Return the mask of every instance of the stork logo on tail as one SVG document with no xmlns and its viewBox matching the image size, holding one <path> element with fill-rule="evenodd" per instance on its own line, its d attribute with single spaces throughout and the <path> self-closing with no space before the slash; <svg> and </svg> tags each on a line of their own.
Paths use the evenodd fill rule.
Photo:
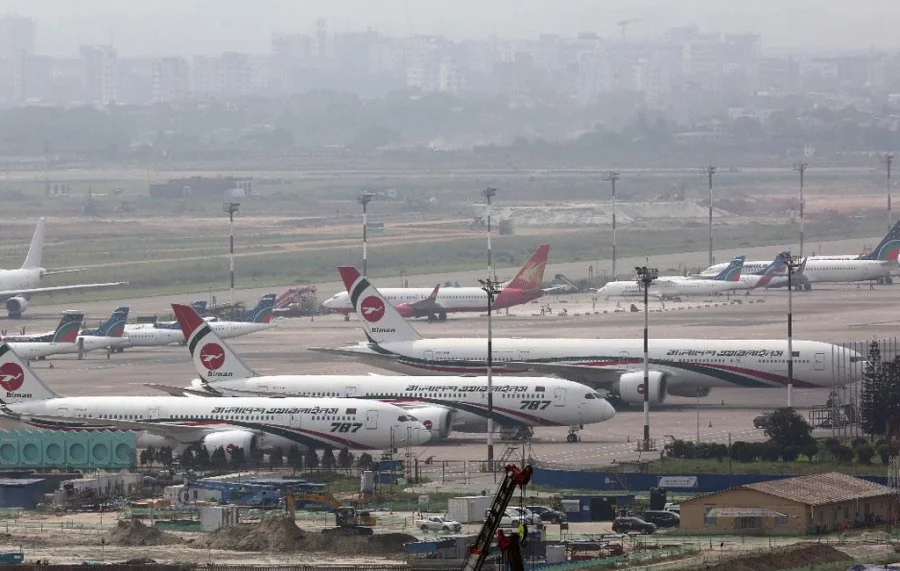
<svg viewBox="0 0 900 571">
<path fill-rule="evenodd" d="M 24 384 L 24 371 L 17 363 L 5 363 L 0 368 L 0 387 L 9 392 L 15 392 Z"/>
<path fill-rule="evenodd" d="M 202 364 L 209 370 L 214 371 L 222 367 L 225 361 L 225 351 L 218 343 L 207 343 L 201 350 L 200 356 Z"/>
<path fill-rule="evenodd" d="M 361 302 L 362 315 L 365 320 L 370 323 L 375 323 L 381 320 L 385 313 L 385 309 L 384 302 L 379 298 L 375 296 L 368 296 Z"/>
</svg>

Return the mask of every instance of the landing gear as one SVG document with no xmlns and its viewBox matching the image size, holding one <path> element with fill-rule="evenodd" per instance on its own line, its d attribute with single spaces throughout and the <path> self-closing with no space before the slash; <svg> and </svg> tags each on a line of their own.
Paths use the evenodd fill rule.
<svg viewBox="0 0 900 571">
<path fill-rule="evenodd" d="M 447 317 L 447 316 L 446 312 L 442 312 L 444 311 L 438 313 L 438 320 L 441 321 L 446 321 Z"/>
<path fill-rule="evenodd" d="M 803 290 L 806 291 L 810 291 L 812 290 L 812 286 L 810 283 L 807 283 L 803 284 Z"/>
<path fill-rule="evenodd" d="M 884 278 L 884 283 L 888 285 L 889 285 L 893 284 L 893 280 L 892 277 L 889 276 Z"/>
<path fill-rule="evenodd" d="M 577 433 L 581 427 L 571 426 L 567 435 L 567 443 L 574 443 L 580 441 L 579 437 Z"/>
<path fill-rule="evenodd" d="M 345 322 L 349 322 L 350 321 L 350 317 L 349 313 L 346 313 L 344 316 L 344 320 Z"/>
</svg>

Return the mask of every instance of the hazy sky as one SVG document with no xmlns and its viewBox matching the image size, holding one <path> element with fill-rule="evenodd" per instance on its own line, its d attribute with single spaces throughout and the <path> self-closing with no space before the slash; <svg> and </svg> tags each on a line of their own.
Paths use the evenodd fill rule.
<svg viewBox="0 0 900 571">
<path fill-rule="evenodd" d="M 896 30 L 900 17 L 900 0 L 433 0 L 80 0 L 0 0 L 0 14 L 17 14 L 38 19 L 38 52 L 56 55 L 75 54 L 79 45 L 112 42 L 123 55 L 150 55 L 208 53 L 229 50 L 267 54 L 272 32 L 312 32 L 317 18 L 325 18 L 331 31 L 371 29 L 394 35 L 441 34 L 456 38 L 484 37 L 493 34 L 503 37 L 534 37 L 540 33 L 576 34 L 580 31 L 593 31 L 603 36 L 619 36 L 617 20 L 641 18 L 628 29 L 630 37 L 655 36 L 670 26 L 696 24 L 703 29 L 731 32 L 760 32 L 765 47 L 794 48 L 815 47 L 853 49 L 900 47 L 900 35 Z"/>
</svg>

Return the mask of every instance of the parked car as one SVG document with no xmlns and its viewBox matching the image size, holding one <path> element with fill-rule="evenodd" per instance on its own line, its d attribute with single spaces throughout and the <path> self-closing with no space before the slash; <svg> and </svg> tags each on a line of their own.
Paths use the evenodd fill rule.
<svg viewBox="0 0 900 571">
<path fill-rule="evenodd" d="M 541 523 L 541 519 L 538 515 L 531 512 L 528 508 L 508 507 L 506 511 L 515 518 L 517 518 L 529 525 L 535 526 Z"/>
<path fill-rule="evenodd" d="M 754 427 L 758 429 L 762 428 L 763 429 L 769 428 L 770 423 L 772 418 L 774 414 L 773 412 L 769 412 L 761 414 L 755 417 L 753 421 Z"/>
<path fill-rule="evenodd" d="M 680 516 L 676 512 L 661 510 L 648 510 L 643 513 L 642 519 L 647 522 L 654 524 L 659 528 L 678 527 L 680 523 Z"/>
<path fill-rule="evenodd" d="M 507 507 L 504 513 L 500 520 L 499 527 L 504 528 L 517 527 L 520 522 L 524 522 L 528 525 L 532 525 L 541 521 L 538 516 L 530 513 L 523 513 L 517 508 L 511 508 Z M 485 518 L 486 520 L 490 512 L 486 509 L 485 514 Z"/>
<path fill-rule="evenodd" d="M 640 518 L 634 517 L 618 517 L 613 521 L 612 530 L 616 533 L 631 533 L 652 534 L 657 530 L 657 526 Z"/>
<path fill-rule="evenodd" d="M 664 505 L 664 510 L 678 514 L 680 517 L 680 503 L 668 502 Z"/>
<path fill-rule="evenodd" d="M 539 517 L 542 522 L 557 524 L 568 521 L 565 513 L 553 509 L 546 506 L 527 506 L 527 509 Z"/>
<path fill-rule="evenodd" d="M 461 531 L 461 525 L 458 521 L 451 520 L 442 516 L 430 516 L 416 521 L 416 525 L 423 531 L 432 531 L 455 532 Z"/>
</svg>

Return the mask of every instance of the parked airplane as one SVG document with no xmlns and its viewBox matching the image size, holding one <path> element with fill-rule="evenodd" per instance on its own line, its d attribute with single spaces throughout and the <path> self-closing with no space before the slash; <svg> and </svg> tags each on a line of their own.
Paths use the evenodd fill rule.
<svg viewBox="0 0 900 571">
<path fill-rule="evenodd" d="M 432 431 L 432 440 L 447 438 L 451 431 L 484 433 L 487 426 L 487 379 L 483 377 L 429 377 L 330 375 L 258 375 L 188 306 L 172 305 L 186 338 L 193 339 L 189 345 L 195 368 L 200 376 L 188 389 L 150 385 L 172 395 L 235 396 L 268 396 L 349 397 L 373 399 L 400 404 Z M 570 426 L 569 443 L 577 440 L 577 430 L 584 425 L 605 421 L 616 415 L 613 407 L 593 391 L 580 384 L 557 378 L 526 377 L 522 378 L 507 377 L 494 380 L 493 420 L 502 433 L 511 437 L 530 437 L 534 426 Z"/>
<path fill-rule="evenodd" d="M 257 306 L 243 313 L 238 317 L 243 321 L 219 321 L 211 319 L 207 319 L 211 326 L 221 337 L 226 339 L 242 336 L 276 326 L 271 322 L 272 310 L 276 294 L 266 294 L 260 299 Z M 120 348 L 162 346 L 179 343 L 185 343 L 185 337 L 177 321 L 150 324 L 130 324 L 125 326 L 124 336 L 127 340 Z M 194 302 L 191 306 L 205 308 L 206 302 Z"/>
<path fill-rule="evenodd" d="M 77 338 L 76 343 L 80 344 L 82 350 L 79 355 L 92 350 L 101 348 L 107 350 L 108 354 L 115 351 L 121 352 L 128 340 L 123 335 L 129 312 L 129 307 L 122 306 L 116 308 L 108 320 L 92 330 L 83 330 Z"/>
<path fill-rule="evenodd" d="M 649 388 L 651 402 L 663 403 L 667 395 L 686 396 L 707 396 L 713 387 L 772 388 L 787 385 L 787 340 L 661 339 L 650 339 L 649 344 L 650 365 Z M 338 349 L 314 348 L 319 351 L 347 356 L 378 367 L 407 374 L 484 374 L 486 367 L 486 339 L 452 338 L 424 339 L 388 305 L 375 288 L 353 267 L 341 267 L 340 271 L 367 337 L 367 342 Z M 606 391 L 611 398 L 633 405 L 643 401 L 643 340 L 637 339 L 547 339 L 493 338 L 494 372 L 500 374 L 521 374 L 527 371 L 539 374 L 551 374 Z M 860 354 L 836 345 L 819 342 L 794 340 L 793 345 L 794 387 L 830 387 L 855 381 L 850 363 L 864 359 Z M 375 312 L 363 313 L 364 308 L 376 308 Z"/>
<path fill-rule="evenodd" d="M 391 404 L 372 400 L 327 398 L 293 398 L 275 399 L 258 397 L 221 399 L 188 398 L 165 396 L 106 396 L 62 397 L 48 388 L 5 342 L 0 348 L 0 420 L 12 425 L 54 430 L 89 429 L 118 429 L 140 431 L 139 446 L 169 446 L 180 448 L 190 445 L 203 445 L 210 452 L 221 445 L 229 452 L 238 445 L 248 453 L 257 448 L 265 450 L 296 445 L 305 448 L 385 449 L 409 444 L 418 445 L 427 441 L 430 435 L 423 425 L 403 409 Z"/>
<path fill-rule="evenodd" d="M 869 254 L 849 256 L 811 256 L 807 258 L 803 276 L 797 276 L 798 282 L 797 289 L 812 290 L 812 283 L 823 282 L 838 282 L 875 281 L 879 283 L 893 283 L 891 272 L 897 270 L 898 253 L 900 253 L 900 221 L 898 221 L 875 248 Z M 765 267 L 770 262 L 758 261 L 744 263 L 745 271 L 753 273 Z M 699 277 L 703 277 L 719 272 L 723 264 L 717 264 L 702 272 Z M 773 280 L 767 287 L 782 287 L 786 285 L 786 278 Z M 782 273 L 786 274 L 786 268 Z"/>
<path fill-rule="evenodd" d="M 21 338 L 9 337 L 4 339 L 21 357 L 29 361 L 46 357 L 57 354 L 78 352 L 77 340 L 84 316 L 83 312 L 77 311 L 65 311 L 55 331 L 41 336 Z"/>
<path fill-rule="evenodd" d="M 9 318 L 19 318 L 27 308 L 31 297 L 35 295 L 63 292 L 75 292 L 90 289 L 106 288 L 115 287 L 128 284 L 125 282 L 119 282 L 84 284 L 38 287 L 42 277 L 60 273 L 67 273 L 81 270 L 48 270 L 41 267 L 44 238 L 45 218 L 39 218 L 25 261 L 21 268 L 16 270 L 0 270 L 0 299 L 4 299 Z"/>
<path fill-rule="evenodd" d="M 411 318 L 426 317 L 430 320 L 445 320 L 448 313 L 459 312 L 487 312 L 487 293 L 479 287 L 454 287 L 449 288 L 384 288 L 383 294 L 403 317 Z M 542 289 L 543 275 L 550 247 L 549 245 L 541 245 L 512 280 L 504 284 L 492 304 L 493 309 L 498 310 L 524 304 L 541 297 L 547 290 Z M 323 306 L 333 311 L 348 315 L 354 311 L 347 292 L 340 292 L 325 301 Z"/>
<path fill-rule="evenodd" d="M 679 298 L 685 296 L 702 296 L 718 294 L 742 288 L 742 284 L 740 280 L 742 267 L 744 262 L 744 256 L 736 256 L 725 268 L 711 279 L 694 279 L 678 276 L 661 276 L 653 281 L 648 288 L 648 295 L 653 298 L 664 299 Z M 643 288 L 635 279 L 609 282 L 597 291 L 607 299 L 612 298 L 642 297 L 644 293 Z"/>
</svg>

